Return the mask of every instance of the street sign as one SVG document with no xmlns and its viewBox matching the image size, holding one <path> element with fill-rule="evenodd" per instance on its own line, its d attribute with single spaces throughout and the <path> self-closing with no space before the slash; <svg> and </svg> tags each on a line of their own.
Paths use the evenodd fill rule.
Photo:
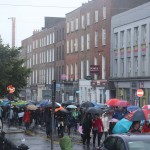
<svg viewBox="0 0 150 150">
<path fill-rule="evenodd" d="M 137 91 L 137 95 L 138 97 L 142 97 L 144 95 L 144 91 L 142 89 L 138 89 Z"/>
</svg>

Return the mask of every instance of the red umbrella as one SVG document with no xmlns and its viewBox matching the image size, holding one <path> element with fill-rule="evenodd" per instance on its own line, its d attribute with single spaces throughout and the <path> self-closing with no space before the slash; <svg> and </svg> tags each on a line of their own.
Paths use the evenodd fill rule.
<svg viewBox="0 0 150 150">
<path fill-rule="evenodd" d="M 148 109 L 139 109 L 137 110 L 136 110 L 126 115 L 124 118 L 130 121 L 136 121 L 145 120 L 149 120 L 150 118 L 150 110 Z"/>
<path fill-rule="evenodd" d="M 117 102 L 116 105 L 116 106 L 125 107 L 131 106 L 131 103 L 127 101 L 123 100 L 121 100 Z"/>
<path fill-rule="evenodd" d="M 145 105 L 141 108 L 146 109 L 150 109 L 150 105 Z"/>
<path fill-rule="evenodd" d="M 121 100 L 117 99 L 118 98 L 112 98 L 114 99 L 108 99 L 110 100 L 106 101 L 105 105 L 106 104 L 110 106 L 116 106 L 116 103 Z"/>
</svg>

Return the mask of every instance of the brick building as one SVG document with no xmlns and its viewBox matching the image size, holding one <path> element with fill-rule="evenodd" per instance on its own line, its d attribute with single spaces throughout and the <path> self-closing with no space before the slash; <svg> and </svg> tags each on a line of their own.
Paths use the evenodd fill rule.
<svg viewBox="0 0 150 150">
<path fill-rule="evenodd" d="M 28 80 L 28 84 L 26 89 L 25 90 L 26 96 L 25 94 L 26 99 L 31 100 L 38 101 L 44 99 L 50 98 L 51 97 L 51 93 L 50 89 L 52 80 L 54 80 L 56 75 L 59 71 L 60 74 L 64 72 L 63 66 L 64 64 L 64 51 L 64 41 L 65 35 L 64 37 L 65 29 L 65 18 L 56 18 L 46 17 L 45 20 L 46 23 L 44 28 L 41 30 L 36 30 L 34 31 L 32 36 L 28 38 L 23 40 L 22 43 L 21 57 L 23 57 L 27 60 L 25 64 L 28 67 L 32 69 L 32 71 L 31 75 Z M 58 83 L 60 80 L 60 75 L 58 75 L 57 77 Z"/>
</svg>

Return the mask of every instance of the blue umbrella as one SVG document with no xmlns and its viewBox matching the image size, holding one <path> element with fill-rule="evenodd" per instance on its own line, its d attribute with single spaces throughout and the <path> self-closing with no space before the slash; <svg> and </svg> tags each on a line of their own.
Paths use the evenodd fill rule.
<svg viewBox="0 0 150 150">
<path fill-rule="evenodd" d="M 49 100 L 44 100 L 42 101 L 41 101 L 39 105 L 41 106 L 39 107 L 45 107 L 50 105 L 50 104 Z"/>
<path fill-rule="evenodd" d="M 117 122 L 112 131 L 112 133 L 116 134 L 117 133 L 124 133 L 128 132 L 132 124 L 132 121 L 128 121 L 128 120 L 124 118 L 122 119 L 121 120 Z"/>
<path fill-rule="evenodd" d="M 129 106 L 128 108 L 127 106 L 127 111 L 131 112 L 135 110 L 140 109 L 140 107 L 138 106 Z"/>
</svg>

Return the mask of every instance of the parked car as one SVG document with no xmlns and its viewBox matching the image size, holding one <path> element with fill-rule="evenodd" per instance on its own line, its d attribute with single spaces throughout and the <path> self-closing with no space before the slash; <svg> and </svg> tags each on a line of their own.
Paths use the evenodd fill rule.
<svg viewBox="0 0 150 150">
<path fill-rule="evenodd" d="M 150 149 L 150 133 L 146 134 L 134 134 L 129 133 L 125 134 L 117 134 L 111 135 L 106 138 L 102 144 L 100 148 L 100 150 L 146 150 Z"/>
</svg>

